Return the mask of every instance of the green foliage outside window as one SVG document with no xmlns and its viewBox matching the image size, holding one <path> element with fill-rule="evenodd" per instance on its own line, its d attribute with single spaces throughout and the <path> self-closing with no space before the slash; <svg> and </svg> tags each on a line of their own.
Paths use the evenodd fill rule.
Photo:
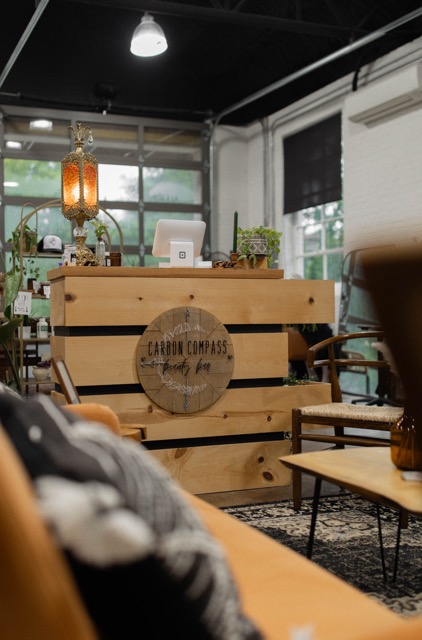
<svg viewBox="0 0 422 640">
<path fill-rule="evenodd" d="M 301 230 L 302 240 L 303 272 L 306 279 L 332 279 L 340 283 L 343 256 L 342 251 L 344 239 L 343 203 L 340 201 L 309 208 L 303 211 L 298 212 L 299 226 L 297 230 Z"/>
<path fill-rule="evenodd" d="M 5 195 L 10 196 L 14 196 L 43 197 L 47 200 L 61 197 L 61 162 L 5 158 L 4 163 L 5 187 Z"/>
<path fill-rule="evenodd" d="M 313 256 L 304 259 L 304 279 L 323 279 L 323 260 L 322 256 Z"/>
<path fill-rule="evenodd" d="M 145 202 L 183 203 L 187 204 L 199 204 L 201 201 L 201 173 L 197 171 L 177 169 L 146 167 L 143 170 L 144 197 Z"/>
</svg>

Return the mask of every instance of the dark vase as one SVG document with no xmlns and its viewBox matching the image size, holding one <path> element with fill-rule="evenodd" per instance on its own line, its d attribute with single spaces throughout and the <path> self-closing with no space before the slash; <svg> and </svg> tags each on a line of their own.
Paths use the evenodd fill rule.
<svg viewBox="0 0 422 640">
<path fill-rule="evenodd" d="M 422 471 L 422 450 L 420 446 L 420 439 L 417 438 L 416 426 L 414 417 L 405 408 L 402 415 L 391 429 L 391 460 L 398 469 L 405 470 L 417 470 Z"/>
</svg>

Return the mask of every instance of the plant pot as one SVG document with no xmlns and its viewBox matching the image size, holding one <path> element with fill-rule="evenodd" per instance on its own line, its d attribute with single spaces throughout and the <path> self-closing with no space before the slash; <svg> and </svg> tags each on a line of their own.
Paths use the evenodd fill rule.
<svg viewBox="0 0 422 640">
<path fill-rule="evenodd" d="M 265 236 L 257 234 L 256 235 L 246 236 L 238 236 L 238 245 L 237 252 L 238 256 L 248 256 L 238 261 L 238 268 L 251 269 L 260 269 L 267 268 L 267 262 L 268 240 Z"/>
<path fill-rule="evenodd" d="M 37 253 L 37 231 L 25 231 L 21 239 L 21 249 L 22 253 L 26 253 L 35 254 Z"/>
<path fill-rule="evenodd" d="M 245 255 L 265 256 L 267 255 L 268 247 L 268 240 L 265 236 L 256 234 L 258 235 L 251 235 L 250 237 L 246 237 L 240 236 L 238 239 L 238 255 L 247 254 Z"/>
<path fill-rule="evenodd" d="M 267 255 L 262 257 L 257 257 L 255 262 L 251 259 L 246 259 L 238 260 L 237 268 L 248 269 L 267 269 Z"/>
<path fill-rule="evenodd" d="M 267 256 L 257 257 L 255 262 L 251 259 L 244 259 L 238 260 L 239 254 L 235 253 L 231 253 L 231 261 L 236 263 L 234 268 L 239 269 L 267 269 Z"/>
<path fill-rule="evenodd" d="M 33 376 L 34 374 L 34 379 L 38 382 L 43 382 L 48 380 L 50 375 L 50 370 L 48 369 L 50 368 L 33 366 L 32 368 Z"/>
</svg>

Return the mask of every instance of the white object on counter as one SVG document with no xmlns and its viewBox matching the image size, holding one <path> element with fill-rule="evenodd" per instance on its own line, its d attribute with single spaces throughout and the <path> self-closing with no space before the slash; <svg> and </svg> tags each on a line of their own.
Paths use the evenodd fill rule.
<svg viewBox="0 0 422 640">
<path fill-rule="evenodd" d="M 46 338 L 48 338 L 48 324 L 45 318 L 40 318 L 37 324 L 37 338 L 41 339 Z"/>
</svg>

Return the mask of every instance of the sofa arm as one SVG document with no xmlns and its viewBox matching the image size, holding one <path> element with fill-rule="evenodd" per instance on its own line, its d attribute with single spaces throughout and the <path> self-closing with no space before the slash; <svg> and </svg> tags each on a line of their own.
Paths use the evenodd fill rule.
<svg viewBox="0 0 422 640">
<path fill-rule="evenodd" d="M 11 640 L 20 640 L 25 637 L 34 640 L 95 640 L 97 636 L 83 605 L 71 574 L 63 557 L 54 544 L 39 515 L 29 478 L 6 434 L 0 427 L 1 464 L 0 469 L 0 528 L 1 534 L 0 557 L 1 574 L 0 585 L 0 636 Z"/>
<path fill-rule="evenodd" d="M 124 425 L 120 423 L 119 416 L 108 406 L 98 403 L 84 403 L 80 404 L 67 404 L 62 406 L 62 408 L 89 420 L 100 422 L 109 428 L 117 435 L 124 437 L 129 437 L 141 443 L 144 436 L 144 427 L 140 425 L 137 426 L 133 424 Z"/>
<path fill-rule="evenodd" d="M 417 615 L 417 616 L 400 620 L 400 626 L 392 625 L 389 632 L 376 633 L 363 636 L 360 640 L 420 640 L 422 637 L 422 615 Z"/>
<path fill-rule="evenodd" d="M 314 640 L 380 640 L 404 640 L 419 640 L 422 623 L 415 626 L 415 636 L 406 621 L 381 604 L 294 551 L 195 496 L 185 494 L 200 515 L 209 530 L 225 549 L 228 562 L 235 577 L 245 613 L 252 619 L 263 632 L 266 640 L 291 640 L 293 629 L 312 627 Z M 393 628 L 396 635 L 391 635 Z"/>
<path fill-rule="evenodd" d="M 116 413 L 109 407 L 105 405 L 97 403 L 85 403 L 83 404 L 67 404 L 62 406 L 62 408 L 88 420 L 100 422 L 110 428 L 112 432 L 117 435 L 121 435 L 120 421 Z"/>
</svg>

